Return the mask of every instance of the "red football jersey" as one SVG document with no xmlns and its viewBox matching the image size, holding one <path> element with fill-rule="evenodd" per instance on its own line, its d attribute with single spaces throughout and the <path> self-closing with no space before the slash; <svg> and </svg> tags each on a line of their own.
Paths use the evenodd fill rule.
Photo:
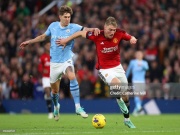
<svg viewBox="0 0 180 135">
<path fill-rule="evenodd" d="M 39 59 L 38 71 L 43 74 L 41 75 L 44 77 L 49 77 L 50 75 L 50 55 L 46 53 L 45 53 L 41 55 Z"/>
<path fill-rule="evenodd" d="M 117 29 L 115 33 L 113 38 L 111 39 L 109 39 L 105 38 L 104 34 L 104 30 L 103 32 L 102 30 L 98 36 L 96 36 L 91 32 L 87 32 L 86 37 L 86 38 L 91 40 L 95 43 L 96 47 L 96 51 L 98 60 L 96 64 L 96 69 L 106 69 L 115 67 L 119 65 L 120 63 L 120 45 L 119 45 L 121 40 L 130 40 L 131 36 L 132 35 L 130 35 L 124 31 L 119 29 Z"/>
</svg>

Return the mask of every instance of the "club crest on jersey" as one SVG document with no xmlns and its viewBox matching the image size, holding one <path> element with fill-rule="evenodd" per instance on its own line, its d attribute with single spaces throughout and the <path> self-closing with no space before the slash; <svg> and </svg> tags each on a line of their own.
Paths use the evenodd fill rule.
<svg viewBox="0 0 180 135">
<path fill-rule="evenodd" d="M 70 31 L 70 29 L 67 29 L 66 32 L 69 33 Z"/>
<path fill-rule="evenodd" d="M 118 39 L 116 38 L 114 38 L 113 41 L 114 43 L 118 43 Z"/>
</svg>

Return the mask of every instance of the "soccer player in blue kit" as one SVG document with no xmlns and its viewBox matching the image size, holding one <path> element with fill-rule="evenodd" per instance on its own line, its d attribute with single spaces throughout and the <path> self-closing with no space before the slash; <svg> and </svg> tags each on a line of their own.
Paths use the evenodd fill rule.
<svg viewBox="0 0 180 135">
<path fill-rule="evenodd" d="M 131 72 L 132 74 L 132 82 L 135 88 L 135 91 L 145 91 L 145 78 L 146 72 L 149 68 L 147 61 L 143 60 L 143 53 L 141 51 L 137 51 L 135 55 L 136 59 L 130 61 L 130 63 L 126 72 L 127 79 L 129 76 Z M 133 112 L 134 115 L 138 115 L 142 109 L 142 101 L 141 96 L 135 96 L 134 99 L 135 104 L 135 108 Z"/>
<path fill-rule="evenodd" d="M 52 100 L 54 104 L 54 117 L 57 122 L 59 120 L 59 116 L 60 104 L 58 103 L 59 97 L 59 90 L 60 82 L 62 75 L 63 74 L 64 74 L 69 78 L 70 82 L 70 91 L 72 96 L 74 100 L 76 110 L 75 110 L 77 114 L 82 116 L 82 117 L 87 119 L 88 115 L 80 105 L 79 85 L 75 76 L 74 67 L 73 63 L 72 58 L 74 54 L 72 51 L 72 49 L 74 45 L 74 40 L 73 40 L 67 44 L 66 49 L 61 46 L 57 46 L 56 41 L 57 39 L 61 39 L 69 37 L 69 36 L 78 31 L 84 30 L 87 31 L 91 31 L 95 33 L 97 36 L 100 32 L 101 31 L 97 28 L 87 28 L 77 24 L 71 23 L 70 22 L 71 16 L 73 12 L 71 8 L 65 5 L 60 7 L 59 12 L 59 17 L 60 21 L 54 22 L 51 23 L 44 34 L 40 35 L 35 38 L 21 43 L 20 46 L 21 49 L 30 44 L 31 44 L 44 41 L 48 38 L 46 37 L 51 37 L 50 42 L 51 42 L 50 51 L 50 77 L 51 91 L 52 89 L 51 96 Z"/>
</svg>

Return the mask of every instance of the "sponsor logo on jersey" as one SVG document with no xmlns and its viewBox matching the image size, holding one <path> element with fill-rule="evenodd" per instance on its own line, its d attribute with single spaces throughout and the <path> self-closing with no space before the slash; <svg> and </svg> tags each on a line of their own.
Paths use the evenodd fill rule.
<svg viewBox="0 0 180 135">
<path fill-rule="evenodd" d="M 115 51 L 119 50 L 118 49 L 118 45 L 114 46 L 116 47 L 103 48 L 104 49 L 100 51 L 103 53 L 107 53 Z"/>
<path fill-rule="evenodd" d="M 58 39 L 62 39 L 70 37 L 68 36 L 59 36 L 53 35 L 52 34 L 51 39 L 55 40 Z"/>
</svg>

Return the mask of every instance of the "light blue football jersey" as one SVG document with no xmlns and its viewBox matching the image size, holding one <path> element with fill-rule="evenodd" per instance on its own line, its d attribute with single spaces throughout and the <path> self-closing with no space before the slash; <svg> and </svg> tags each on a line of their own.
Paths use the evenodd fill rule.
<svg viewBox="0 0 180 135">
<path fill-rule="evenodd" d="M 145 76 L 146 72 L 149 68 L 147 61 L 143 60 L 142 61 L 136 60 L 131 60 L 127 70 L 126 69 L 126 74 L 127 78 L 130 74 L 131 72 L 132 74 L 132 82 L 145 82 Z"/>
<path fill-rule="evenodd" d="M 69 42 L 68 43 L 64 49 L 63 48 L 62 46 L 58 46 L 56 43 L 56 40 L 60 38 L 66 38 L 78 31 L 82 30 L 83 27 L 77 24 L 71 23 L 67 26 L 66 27 L 62 27 L 60 24 L 60 22 L 55 22 L 51 23 L 45 33 L 46 35 L 51 37 L 50 55 L 51 59 L 50 60 L 50 62 L 55 63 L 62 63 L 66 61 L 74 56 L 74 53 L 72 51 L 74 44 L 74 40 L 73 40 Z"/>
</svg>

